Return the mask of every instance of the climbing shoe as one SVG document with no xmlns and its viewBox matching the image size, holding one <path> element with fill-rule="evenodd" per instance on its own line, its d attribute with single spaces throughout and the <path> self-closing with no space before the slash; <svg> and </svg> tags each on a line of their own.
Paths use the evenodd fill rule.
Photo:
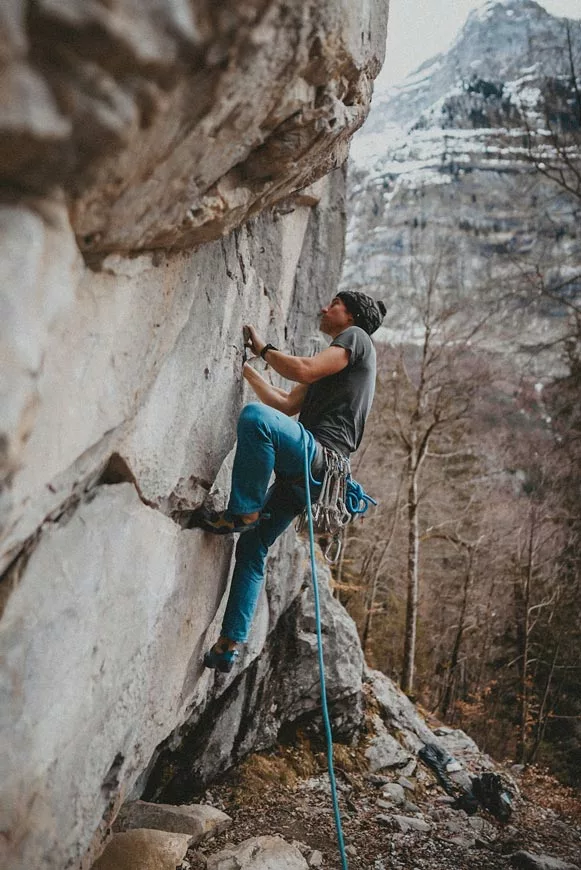
<svg viewBox="0 0 581 870">
<path fill-rule="evenodd" d="M 251 530 L 257 526 L 262 516 L 259 516 L 254 522 L 244 523 L 240 516 L 233 514 L 229 510 L 221 511 L 210 511 L 203 507 L 193 512 L 187 524 L 187 528 L 199 528 L 214 535 L 223 535 L 235 533 L 242 533 Z"/>
<path fill-rule="evenodd" d="M 204 655 L 204 664 L 206 668 L 215 669 L 223 673 L 229 673 L 232 669 L 240 653 L 238 649 L 219 651 L 214 647 Z"/>
</svg>

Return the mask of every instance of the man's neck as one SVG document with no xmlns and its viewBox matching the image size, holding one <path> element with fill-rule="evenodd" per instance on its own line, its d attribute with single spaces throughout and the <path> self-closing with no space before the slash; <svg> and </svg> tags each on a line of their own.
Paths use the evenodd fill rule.
<svg viewBox="0 0 581 870">
<path fill-rule="evenodd" d="M 353 325 L 354 324 L 348 324 L 348 325 L 337 329 L 327 333 L 328 336 L 333 340 Z"/>
</svg>

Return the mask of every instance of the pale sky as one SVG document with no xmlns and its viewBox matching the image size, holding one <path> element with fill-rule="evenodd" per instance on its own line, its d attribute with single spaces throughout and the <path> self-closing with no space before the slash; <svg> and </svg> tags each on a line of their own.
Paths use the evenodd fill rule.
<svg viewBox="0 0 581 870">
<path fill-rule="evenodd" d="M 463 25 L 470 11 L 484 4 L 485 0 L 390 0 L 386 60 L 375 87 L 381 89 L 401 80 L 428 58 L 448 48 Z M 581 0 L 536 0 L 552 15 L 581 19 Z"/>
</svg>

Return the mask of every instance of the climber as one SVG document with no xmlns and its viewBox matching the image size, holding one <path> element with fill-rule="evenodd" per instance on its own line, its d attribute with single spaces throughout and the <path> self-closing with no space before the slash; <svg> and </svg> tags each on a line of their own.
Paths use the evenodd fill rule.
<svg viewBox="0 0 581 870">
<path fill-rule="evenodd" d="M 320 330 L 332 338 L 330 346 L 313 357 L 297 357 L 285 353 L 263 340 L 252 326 L 247 327 L 248 345 L 256 357 L 261 357 L 281 376 L 298 384 L 288 392 L 271 385 L 248 363 L 244 364 L 243 375 L 261 401 L 244 406 L 239 418 L 230 498 L 227 510 L 218 512 L 201 509 L 195 512 L 189 525 L 217 535 L 239 532 L 234 570 L 220 638 L 204 658 L 205 666 L 225 672 L 230 671 L 248 635 L 263 580 L 264 563 L 268 549 L 305 506 L 303 435 L 305 430 L 311 459 L 312 492 L 315 498 L 320 488 L 316 478 L 324 471 L 323 446 L 347 457 L 359 446 L 374 394 L 376 368 L 375 349 L 369 337 L 381 324 L 386 310 L 384 304 L 360 292 L 346 291 L 338 294 L 321 312 Z M 276 474 L 274 484 L 268 488 L 273 470 Z M 300 412 L 299 422 L 304 428 L 291 418 Z"/>
</svg>

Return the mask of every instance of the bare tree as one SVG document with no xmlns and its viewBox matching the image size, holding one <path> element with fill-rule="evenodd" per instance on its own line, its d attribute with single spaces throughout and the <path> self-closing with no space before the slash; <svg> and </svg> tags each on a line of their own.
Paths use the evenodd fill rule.
<svg viewBox="0 0 581 870">
<path fill-rule="evenodd" d="M 443 255 L 434 258 L 427 268 L 414 277 L 416 286 L 421 288 L 418 294 L 419 321 L 421 325 L 420 345 L 400 349 L 389 384 L 381 422 L 398 452 L 404 459 L 405 522 L 407 542 L 406 565 L 406 609 L 403 660 L 401 683 L 403 690 L 409 693 L 413 692 L 416 653 L 420 574 L 422 480 L 426 463 L 443 468 L 451 458 L 463 452 L 460 442 L 476 395 L 482 383 L 484 372 L 470 369 L 471 346 L 486 321 L 466 325 L 459 313 L 458 305 L 446 303 L 446 295 L 439 286 L 439 274 Z"/>
</svg>

